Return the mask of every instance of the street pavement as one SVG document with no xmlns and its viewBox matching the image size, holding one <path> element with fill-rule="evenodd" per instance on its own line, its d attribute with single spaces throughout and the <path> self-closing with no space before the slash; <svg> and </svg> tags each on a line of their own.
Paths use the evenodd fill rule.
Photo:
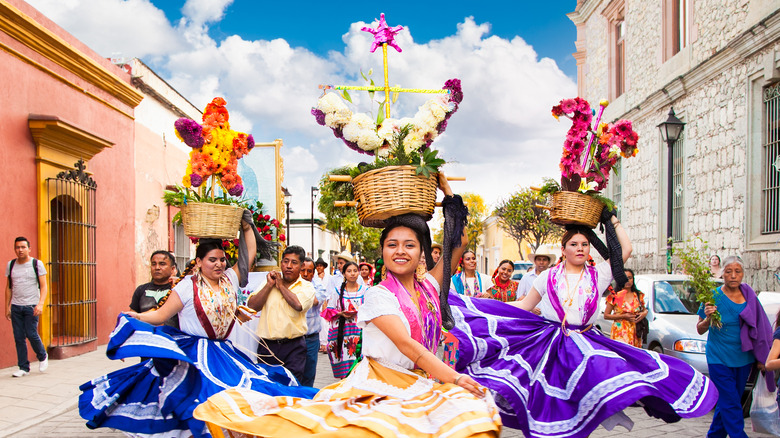
<svg viewBox="0 0 780 438">
<path fill-rule="evenodd" d="M 89 380 L 135 362 L 129 358 L 126 362 L 109 360 L 105 355 L 105 345 L 95 351 L 79 356 L 63 360 L 52 360 L 47 372 L 42 374 L 37 371 L 37 362 L 32 363 L 32 373 L 22 378 L 10 377 L 16 367 L 0 369 L 0 437 L 60 437 L 64 438 L 83 437 L 93 438 L 106 437 L 124 437 L 121 432 L 105 428 L 89 430 L 78 414 L 77 404 L 79 392 L 79 385 Z M 641 408 L 627 408 L 626 413 L 635 423 L 631 433 L 619 427 L 611 432 L 599 427 L 590 437 L 634 436 L 639 437 L 705 437 L 712 418 L 712 413 L 700 418 L 682 420 L 677 423 L 667 424 L 662 421 L 648 417 Z M 320 354 L 318 364 L 315 386 L 320 388 L 334 382 L 327 356 Z M 519 438 L 523 436 L 519 430 L 504 428 L 502 438 Z M 767 437 L 771 436 L 753 433 L 749 417 L 746 421 L 745 431 L 751 437 Z"/>
</svg>

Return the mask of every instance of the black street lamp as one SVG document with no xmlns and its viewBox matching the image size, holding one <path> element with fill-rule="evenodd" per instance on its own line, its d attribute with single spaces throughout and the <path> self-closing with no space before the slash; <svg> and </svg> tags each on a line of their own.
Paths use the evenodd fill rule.
<svg viewBox="0 0 780 438">
<path fill-rule="evenodd" d="M 290 204 L 292 196 L 290 192 L 286 188 L 282 187 L 284 197 L 284 201 L 286 206 L 286 228 L 287 242 L 287 246 L 290 246 L 290 215 L 291 211 L 290 208 Z"/>
<path fill-rule="evenodd" d="M 684 128 L 685 123 L 678 119 L 675 115 L 673 108 L 670 108 L 667 120 L 658 125 L 663 141 L 667 142 L 668 150 L 668 186 L 667 215 L 667 262 L 667 273 L 672 274 L 672 253 L 673 231 L 673 198 L 674 194 L 673 181 L 674 158 L 673 149 L 674 145 L 679 138 Z"/>
<path fill-rule="evenodd" d="M 315 253 L 314 234 L 314 214 L 315 198 L 319 190 L 317 187 L 312 186 L 311 189 L 311 248 L 311 258 L 316 259 Z"/>
</svg>

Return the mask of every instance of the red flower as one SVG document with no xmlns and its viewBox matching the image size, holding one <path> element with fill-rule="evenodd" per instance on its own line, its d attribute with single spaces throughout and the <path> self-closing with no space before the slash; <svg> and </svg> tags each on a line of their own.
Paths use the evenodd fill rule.
<svg viewBox="0 0 780 438">
<path fill-rule="evenodd" d="M 272 240 L 272 236 L 269 234 L 263 236 L 265 240 L 270 241 Z"/>
<path fill-rule="evenodd" d="M 279 221 L 276 219 L 272 219 L 271 222 L 272 225 L 276 227 L 280 226 L 279 225 Z"/>
<path fill-rule="evenodd" d="M 267 232 L 270 231 L 270 227 L 267 225 L 265 226 L 264 226 L 262 230 L 263 232 Z"/>
<path fill-rule="evenodd" d="M 285 234 L 279 234 L 278 238 L 279 240 L 279 241 L 283 242 L 287 239 L 286 238 Z"/>
<path fill-rule="evenodd" d="M 270 215 L 264 215 L 264 217 L 263 217 L 265 221 L 267 221 L 271 219 Z"/>
</svg>

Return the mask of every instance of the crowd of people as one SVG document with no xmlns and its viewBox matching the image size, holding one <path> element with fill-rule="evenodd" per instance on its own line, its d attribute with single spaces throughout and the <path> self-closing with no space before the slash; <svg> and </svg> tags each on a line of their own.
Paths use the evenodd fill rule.
<svg viewBox="0 0 780 438">
<path fill-rule="evenodd" d="M 514 281 L 515 262 L 503 259 L 490 276 L 479 272 L 476 253 L 470 249 L 459 213 L 463 203 L 440 175 L 439 184 L 445 196 L 445 243 L 432 242 L 426 221 L 413 213 L 390 218 L 380 237 L 381 259 L 374 264 L 356 262 L 348 252 L 337 253 L 331 273 L 325 260 L 308 258 L 300 246 L 288 246 L 279 255 L 279 267 L 252 285 L 246 255 L 230 267 L 221 241 L 201 238 L 193 261 L 180 271 L 171 253 L 157 250 L 150 257 L 150 282 L 137 287 L 110 338 L 107 353 L 112 360 L 139 356 L 142 361 L 81 385 L 80 412 L 90 428 L 112 427 L 136 436 L 206 436 L 219 430 L 262 436 L 342 435 L 347 436 L 499 436 L 502 427 L 518 428 L 527 436 L 586 436 L 600 426 L 633 428 L 623 409 L 639 403 L 650 415 L 671 422 L 716 410 L 708 436 L 745 436 L 740 396 L 754 367 L 768 373 L 780 368 L 780 330 L 774 332 L 752 289 L 743 282 L 744 267 L 739 257 L 710 257 L 712 275 L 723 279 L 711 302 L 701 304 L 696 330 L 707 334 L 708 377 L 676 358 L 641 349 L 648 322 L 645 292 L 636 287 L 634 271 L 622 267 L 632 253 L 630 238 L 615 216 L 605 211 L 601 220 L 614 237 L 601 253 L 604 262 L 594 263 L 589 250 L 598 238 L 592 230 L 569 226 L 561 241 L 561 255 L 539 252 L 528 255 L 533 266 Z M 29 242 L 20 237 L 15 243 L 17 258 L 7 267 L 6 314 L 13 322 L 21 377 L 30 372 L 25 340 L 30 340 L 44 372 L 48 360 L 30 328 L 46 295 L 45 269 L 29 256 Z M 320 390 L 313 388 L 319 353 L 326 353 L 337 382 Z M 242 220 L 241 239 L 250 255 L 262 244 L 251 220 Z M 603 317 L 613 323 L 608 337 L 592 329 L 602 296 L 606 303 Z M 437 353 L 442 346 L 447 353 L 443 361 Z M 774 378 L 766 377 L 767 386 L 774 386 Z"/>
</svg>

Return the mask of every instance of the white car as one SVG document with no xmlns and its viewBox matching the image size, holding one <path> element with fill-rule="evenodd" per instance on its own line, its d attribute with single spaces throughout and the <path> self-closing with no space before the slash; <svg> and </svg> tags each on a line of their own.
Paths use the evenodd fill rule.
<svg viewBox="0 0 780 438">
<path fill-rule="evenodd" d="M 649 332 L 644 348 L 677 357 L 686 362 L 702 373 L 709 374 L 706 359 L 706 334 L 700 335 L 696 330 L 698 304 L 692 291 L 686 284 L 687 275 L 652 274 L 650 275 L 636 275 L 635 282 L 638 289 L 645 294 L 646 306 L 648 310 Z M 605 334 L 610 335 L 612 321 L 604 319 L 605 297 L 601 297 L 599 304 L 599 314 L 594 325 Z"/>
</svg>

